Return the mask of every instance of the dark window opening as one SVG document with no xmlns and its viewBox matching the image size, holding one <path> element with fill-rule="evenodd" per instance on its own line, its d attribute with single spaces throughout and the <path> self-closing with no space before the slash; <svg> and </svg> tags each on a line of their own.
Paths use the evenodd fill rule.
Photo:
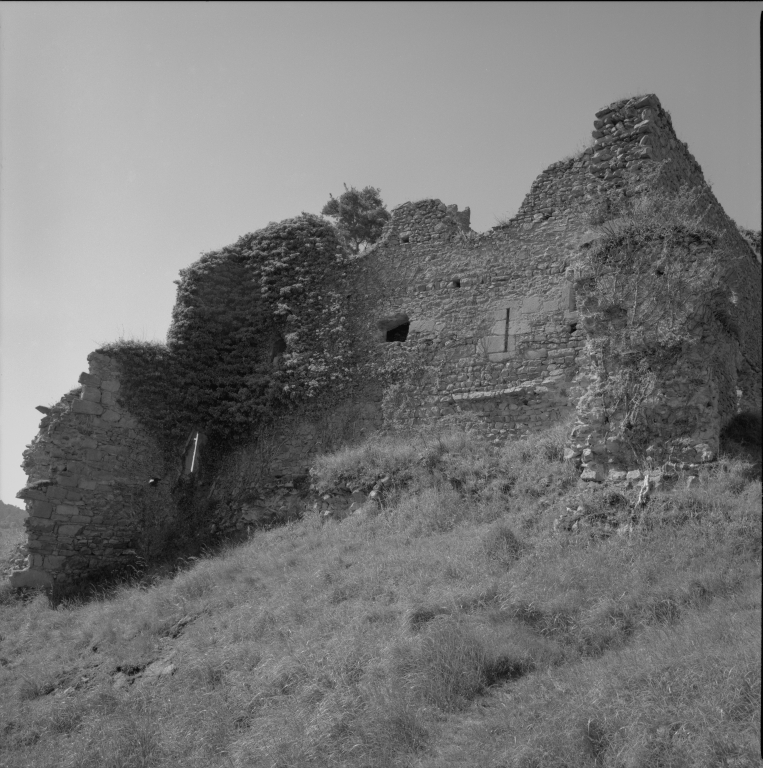
<svg viewBox="0 0 763 768">
<path fill-rule="evenodd" d="M 271 353 L 271 360 L 274 360 L 285 353 L 287 346 L 285 340 L 279 336 L 273 343 Z"/>
<path fill-rule="evenodd" d="M 410 322 L 406 322 L 387 331 L 386 336 L 386 342 L 403 342 L 407 339 Z"/>
<path fill-rule="evenodd" d="M 385 317 L 381 319 L 377 322 L 377 326 L 383 334 L 383 339 L 387 342 L 401 342 L 406 340 L 408 335 L 410 323 L 408 315 L 404 313 L 397 313 L 397 314 Z"/>
<path fill-rule="evenodd" d="M 574 323 L 570 323 L 569 328 L 569 333 L 572 334 L 576 332 L 578 325 L 575 321 Z"/>
<path fill-rule="evenodd" d="M 461 284 L 460 279 L 457 278 L 452 280 L 449 284 L 451 288 L 460 288 Z"/>
<path fill-rule="evenodd" d="M 509 327 L 510 317 L 510 309 L 506 309 L 505 329 L 504 336 L 504 350 L 503 348 L 504 353 L 508 351 Z"/>
</svg>

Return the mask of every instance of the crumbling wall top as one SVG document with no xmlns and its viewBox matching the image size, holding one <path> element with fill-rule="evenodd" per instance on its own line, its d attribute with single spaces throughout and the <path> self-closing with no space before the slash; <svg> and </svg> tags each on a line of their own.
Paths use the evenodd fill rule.
<svg viewBox="0 0 763 768">
<path fill-rule="evenodd" d="M 402 243 L 417 243 L 440 240 L 450 240 L 453 236 L 466 235 L 472 231 L 470 227 L 470 211 L 469 206 L 459 213 L 457 205 L 446 205 L 437 199 L 425 199 L 420 201 L 404 203 L 393 209 L 382 239 L 396 236 Z"/>
</svg>

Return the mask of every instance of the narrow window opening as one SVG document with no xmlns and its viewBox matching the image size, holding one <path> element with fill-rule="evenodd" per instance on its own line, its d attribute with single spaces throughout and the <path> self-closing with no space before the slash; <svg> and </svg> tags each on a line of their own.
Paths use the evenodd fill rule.
<svg viewBox="0 0 763 768">
<path fill-rule="evenodd" d="M 272 346 L 271 355 L 271 360 L 274 361 L 279 357 L 285 353 L 287 347 L 286 342 L 282 337 L 278 336 L 274 341 Z"/>
<path fill-rule="evenodd" d="M 407 339 L 409 328 L 409 322 L 406 322 L 387 331 L 386 336 L 386 342 L 403 342 Z"/>
<path fill-rule="evenodd" d="M 460 279 L 456 278 L 455 278 L 449 284 L 451 288 L 459 288 L 461 287 L 461 283 Z"/>
<path fill-rule="evenodd" d="M 505 329 L 504 336 L 504 350 L 503 348 L 504 353 L 508 352 L 509 331 L 510 313 L 510 309 L 506 309 Z"/>
<path fill-rule="evenodd" d="M 578 326 L 577 322 L 575 322 L 569 324 L 569 333 L 572 334 L 576 332 Z"/>
</svg>

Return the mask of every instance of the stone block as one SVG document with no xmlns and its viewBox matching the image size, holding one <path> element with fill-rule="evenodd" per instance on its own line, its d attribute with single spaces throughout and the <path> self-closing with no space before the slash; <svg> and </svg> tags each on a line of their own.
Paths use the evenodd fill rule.
<svg viewBox="0 0 763 768">
<path fill-rule="evenodd" d="M 112 393 L 116 392 L 120 389 L 120 385 L 119 381 L 111 379 L 113 380 L 106 380 L 101 383 L 101 389 Z"/>
<path fill-rule="evenodd" d="M 527 314 L 539 312 L 543 301 L 540 296 L 531 296 L 523 298 L 521 310 L 522 314 Z"/>
<path fill-rule="evenodd" d="M 44 555 L 43 565 L 44 569 L 50 571 L 56 571 L 60 569 L 66 559 L 64 556 L 58 555 Z"/>
<path fill-rule="evenodd" d="M 505 352 L 503 347 L 504 341 L 504 336 L 486 336 L 482 339 L 482 343 L 479 345 L 481 351 L 489 355 L 495 352 Z"/>
<path fill-rule="evenodd" d="M 94 387 L 99 387 L 101 383 L 101 379 L 96 375 L 84 372 L 80 374 L 78 381 L 82 385 Z"/>
<path fill-rule="evenodd" d="M 605 472 L 603 468 L 596 465 L 592 465 L 585 468 L 581 475 L 581 480 L 588 482 L 603 482 L 605 478 Z"/>
<path fill-rule="evenodd" d="M 94 490 L 98 484 L 95 480 L 87 479 L 80 479 L 78 487 L 84 490 Z M 67 495 L 68 498 L 68 492 Z"/>
<path fill-rule="evenodd" d="M 23 488 L 16 494 L 16 498 L 26 500 L 44 500 L 48 498 L 48 490 L 40 490 Z"/>
<path fill-rule="evenodd" d="M 74 413 L 89 415 L 95 415 L 97 416 L 103 413 L 104 409 L 102 405 L 86 400 L 74 400 L 72 404 L 72 409 Z"/>
<path fill-rule="evenodd" d="M 65 488 L 76 488 L 78 484 L 79 480 L 79 475 L 71 475 L 62 473 L 57 476 L 57 481 L 59 485 Z"/>
<path fill-rule="evenodd" d="M 74 537 L 81 530 L 82 526 L 80 525 L 74 525 L 66 524 L 64 525 L 59 525 L 57 530 L 58 536 Z"/>
<path fill-rule="evenodd" d="M 425 318 L 410 321 L 409 332 L 417 332 L 421 333 L 426 332 L 433 332 L 436 330 L 435 326 L 435 322 L 433 319 Z"/>
<path fill-rule="evenodd" d="M 101 392 L 100 388 L 91 386 L 84 386 L 81 395 L 81 399 L 97 403 L 101 401 Z"/>
<path fill-rule="evenodd" d="M 103 391 L 101 394 L 101 403 L 105 405 L 116 405 L 117 399 L 116 395 L 109 392 Z"/>
<path fill-rule="evenodd" d="M 58 504 L 55 509 L 56 516 L 69 516 L 78 514 L 79 511 L 77 506 L 64 504 Z"/>
<path fill-rule="evenodd" d="M 640 470 L 632 470 L 627 472 L 626 477 L 627 481 L 636 482 L 641 480 L 642 475 Z"/>
<path fill-rule="evenodd" d="M 12 572 L 10 578 L 10 583 L 11 587 L 16 589 L 27 588 L 33 588 L 46 589 L 53 586 L 53 578 L 51 574 L 36 567 L 31 567 L 26 569 Z"/>
<path fill-rule="evenodd" d="M 103 445 L 99 447 L 104 453 L 112 455 L 126 455 L 129 453 L 129 449 L 125 446 L 121 445 Z"/>
<path fill-rule="evenodd" d="M 32 529 L 36 532 L 45 532 L 53 529 L 55 525 L 54 521 L 49 519 L 38 517 L 30 517 L 27 520 L 27 525 L 28 529 Z"/>
<path fill-rule="evenodd" d="M 114 423 L 118 422 L 121 418 L 120 414 L 113 410 L 106 410 L 101 417 L 102 420 L 108 423 Z"/>
<path fill-rule="evenodd" d="M 53 511 L 53 506 L 51 503 L 43 501 L 36 500 L 32 502 L 29 512 L 29 517 L 42 518 L 50 518 Z"/>
</svg>

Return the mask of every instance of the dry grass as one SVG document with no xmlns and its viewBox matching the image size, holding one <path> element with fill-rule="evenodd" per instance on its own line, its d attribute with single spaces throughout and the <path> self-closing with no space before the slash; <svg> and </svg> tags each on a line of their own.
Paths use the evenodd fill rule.
<svg viewBox="0 0 763 768">
<path fill-rule="evenodd" d="M 199 561 L 175 577 L 119 589 L 100 599 L 51 607 L 42 594 L 22 601 L 7 593 L 0 602 L 0 687 L 8 693 L 0 703 L 0 766 L 47 768 L 214 766 L 301 768 L 315 766 L 613 766 L 750 766 L 758 750 L 760 719 L 760 484 L 743 458 L 728 458 L 688 490 L 683 483 L 658 493 L 632 535 L 603 537 L 552 533 L 553 518 L 576 501 L 609 509 L 606 493 L 581 491 L 561 457 L 560 430 L 494 450 L 463 434 L 420 437 L 342 452 L 317 463 L 316 482 L 365 485 L 389 474 L 392 488 L 377 516 L 322 525 L 316 517 L 257 535 L 247 543 Z M 174 674 L 148 676 L 157 658 L 174 665 Z"/>
</svg>

